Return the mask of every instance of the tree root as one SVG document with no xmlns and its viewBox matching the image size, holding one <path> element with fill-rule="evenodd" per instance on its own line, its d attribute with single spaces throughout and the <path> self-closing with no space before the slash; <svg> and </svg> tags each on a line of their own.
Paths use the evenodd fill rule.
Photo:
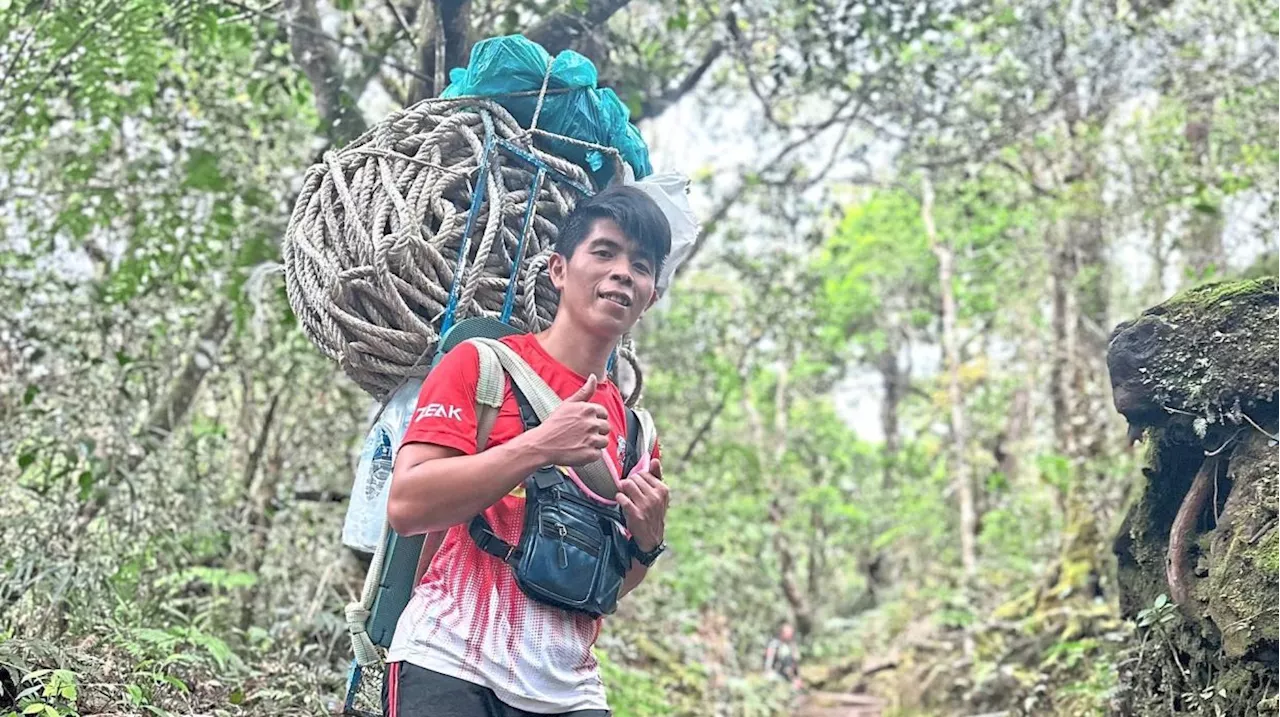
<svg viewBox="0 0 1280 717">
<path fill-rule="evenodd" d="M 1189 560 L 1188 551 L 1197 519 L 1211 493 L 1211 487 L 1216 486 L 1220 462 L 1226 460 L 1215 455 L 1207 458 L 1202 464 L 1183 500 L 1171 527 L 1166 562 L 1166 575 L 1171 597 L 1176 604 L 1183 606 L 1190 600 L 1192 567 Z"/>
</svg>

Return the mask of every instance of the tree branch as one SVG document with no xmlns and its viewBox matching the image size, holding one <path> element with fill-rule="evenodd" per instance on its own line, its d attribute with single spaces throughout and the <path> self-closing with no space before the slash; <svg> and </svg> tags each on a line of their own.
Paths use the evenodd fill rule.
<svg viewBox="0 0 1280 717">
<path fill-rule="evenodd" d="M 862 101 L 848 114 L 843 113 L 854 100 L 850 97 L 839 105 L 826 120 L 809 126 L 804 134 L 786 144 L 772 157 L 762 164 L 762 172 L 781 163 L 793 152 L 811 141 L 828 129 L 844 121 L 846 132 L 842 132 L 840 142 L 844 141 L 848 126 L 858 119 L 864 104 Z M 690 254 L 676 271 L 673 280 L 678 278 L 688 271 L 693 264 L 693 260 L 702 249 L 731 208 L 744 196 L 752 184 L 746 177 L 759 176 L 758 172 L 747 173 L 735 189 L 721 199 L 703 223 Z M 796 168 L 791 168 L 781 179 L 762 181 L 761 183 L 781 184 L 794 180 Z M 832 167 L 829 163 L 820 173 L 824 174 Z"/>
<path fill-rule="evenodd" d="M 431 36 L 431 40 L 420 43 L 418 80 L 413 83 L 411 101 L 416 102 L 441 94 L 447 82 L 448 69 L 465 65 L 470 46 L 471 0 L 425 0 L 421 13 L 423 37 Z M 428 8 L 428 2 L 434 7 Z"/>
<path fill-rule="evenodd" d="M 470 48 L 469 35 L 471 12 L 471 0 L 436 0 L 435 13 L 439 18 L 435 26 L 443 25 L 443 34 L 445 38 L 444 67 L 437 67 L 440 56 L 437 46 L 438 38 L 419 44 L 420 67 L 412 91 L 415 102 L 433 95 L 424 80 L 433 76 L 443 78 L 449 69 L 464 65 Z M 566 9 L 553 11 L 523 33 L 526 38 L 541 45 L 552 55 L 568 49 L 580 47 L 585 36 L 607 21 L 631 0 L 589 0 L 581 10 Z M 442 93 L 444 86 L 434 87 L 434 94 Z M 580 3 L 570 3 L 570 7 L 580 6 Z"/>
<path fill-rule="evenodd" d="M 630 0 L 588 0 L 581 11 L 567 10 L 557 10 L 549 14 L 524 33 L 527 38 L 541 45 L 552 55 L 577 46 L 585 36 L 607 21 L 620 10 L 629 4 Z M 571 8 L 581 3 L 567 3 Z"/>
<path fill-rule="evenodd" d="M 338 52 L 332 43 L 323 40 L 329 37 L 319 30 L 321 25 L 315 0 L 287 0 L 286 12 L 290 19 L 288 26 L 291 50 L 295 60 L 303 70 L 311 84 L 318 112 L 323 121 L 323 133 L 336 143 L 344 143 L 364 133 L 367 127 L 353 99 L 343 88 L 344 77 L 339 64 Z"/>
<path fill-rule="evenodd" d="M 231 327 L 231 313 L 225 301 L 218 301 L 193 339 L 179 371 L 170 383 L 163 398 L 154 405 L 138 432 L 141 448 L 126 455 L 121 464 L 112 470 L 116 476 L 131 476 L 147 458 L 162 446 L 178 423 L 185 417 L 204 378 L 216 363 L 221 345 Z M 109 502 L 119 487 L 115 486 L 110 489 L 98 492 L 94 499 L 81 505 L 73 521 L 70 534 L 74 536 L 83 535 L 86 527 Z"/>
<path fill-rule="evenodd" d="M 705 437 L 715 421 L 727 405 L 729 398 L 729 394 L 727 391 L 721 395 L 719 402 L 702 422 L 689 444 L 683 452 L 680 459 L 682 464 L 689 460 L 700 443 Z M 745 380 L 745 370 L 747 361 L 752 349 L 764 338 L 764 332 L 758 332 L 744 347 L 735 368 L 736 374 L 740 380 Z"/>
<path fill-rule="evenodd" d="M 725 47 L 718 39 L 712 43 L 707 49 L 699 63 L 675 86 L 664 91 L 657 96 L 646 99 L 641 104 L 639 112 L 630 119 L 634 123 L 660 115 L 694 89 L 717 59 L 724 53 Z"/>
</svg>

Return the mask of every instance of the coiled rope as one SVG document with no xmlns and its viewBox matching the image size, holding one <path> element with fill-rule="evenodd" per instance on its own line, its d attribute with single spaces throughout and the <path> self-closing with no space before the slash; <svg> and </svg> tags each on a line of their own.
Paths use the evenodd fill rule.
<svg viewBox="0 0 1280 717">
<path fill-rule="evenodd" d="M 521 330 L 537 332 L 550 325 L 559 299 L 545 272 L 561 220 L 571 211 L 578 198 L 596 190 L 584 168 L 535 146 L 534 137 L 550 137 L 596 149 L 618 164 L 614 176 L 623 176 L 617 150 L 538 130 L 536 125 L 547 90 L 545 80 L 531 126 L 525 130 L 498 102 L 482 98 L 431 99 L 395 113 L 343 149 L 329 152 L 307 172 L 282 245 L 289 301 L 307 336 L 367 392 L 384 399 L 406 379 L 423 376 L 442 334 L 455 321 L 474 316 L 502 318 Z M 641 374 L 630 338 L 625 337 L 617 353 L 630 366 L 635 379 L 627 402 L 639 400 Z"/>
</svg>

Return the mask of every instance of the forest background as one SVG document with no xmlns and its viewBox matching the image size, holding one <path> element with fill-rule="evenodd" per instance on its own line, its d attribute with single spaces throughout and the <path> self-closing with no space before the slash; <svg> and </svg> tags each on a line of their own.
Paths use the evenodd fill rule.
<svg viewBox="0 0 1280 717">
<path fill-rule="evenodd" d="M 763 646 L 783 619 L 797 625 L 813 689 L 870 691 L 902 714 L 1022 710 L 1039 715 L 1123 712 L 1134 662 L 1179 661 L 1178 651 L 1159 649 L 1168 605 L 1155 600 L 1143 619 L 1121 612 L 1112 550 L 1142 462 L 1112 404 L 1105 357 L 1113 326 L 1203 282 L 1277 274 L 1277 4 L 1250 0 L 848 0 L 741 2 L 684 0 L 0 0 L 0 546 L 0 684 L 54 716 L 76 712 L 322 714 L 341 696 L 349 657 L 342 611 L 364 576 L 338 536 L 372 401 L 307 341 L 294 321 L 275 262 L 304 169 L 395 109 L 433 95 L 478 39 L 519 31 L 554 52 L 573 47 L 593 60 L 650 142 L 655 167 L 688 173 L 703 233 L 670 292 L 637 330 L 647 406 L 658 418 L 673 495 L 668 557 L 606 627 L 599 650 L 618 715 L 787 714 L 787 691 L 760 674 Z M 1151 693 L 1188 712 L 1234 715 L 1229 686 L 1190 674 Z"/>
</svg>

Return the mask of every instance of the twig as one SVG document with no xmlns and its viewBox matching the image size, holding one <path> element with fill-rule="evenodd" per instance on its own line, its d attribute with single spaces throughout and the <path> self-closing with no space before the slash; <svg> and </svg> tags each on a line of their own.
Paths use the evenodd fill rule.
<svg viewBox="0 0 1280 717">
<path fill-rule="evenodd" d="M 1246 413 L 1242 412 L 1242 416 L 1258 431 L 1273 441 L 1280 441 L 1280 436 L 1270 434 L 1262 428 Z"/>
<path fill-rule="evenodd" d="M 26 101 L 39 95 L 45 84 L 54 73 L 58 71 L 63 62 L 76 50 L 77 50 L 95 28 L 105 24 L 121 11 L 120 7 L 114 3 L 109 2 L 103 6 L 110 11 L 98 16 L 89 18 L 80 29 L 79 33 L 72 42 L 50 66 L 41 77 L 32 90 L 26 93 L 22 101 L 14 104 L 18 106 L 26 105 Z M 6 119 L 5 125 L 11 124 Z"/>
<path fill-rule="evenodd" d="M 47 0 L 41 5 L 40 12 L 30 30 L 24 37 L 20 46 L 11 58 L 7 68 L 0 78 L 10 78 L 15 77 L 14 71 L 19 59 L 25 56 L 26 49 L 30 41 L 36 34 L 43 23 L 45 15 L 51 3 Z"/>
<path fill-rule="evenodd" d="M 1218 507 L 1218 500 L 1219 496 L 1218 491 L 1218 487 L 1221 470 L 1215 467 L 1213 479 L 1213 502 L 1214 524 L 1215 529 L 1219 525 L 1220 519 L 1220 515 Z"/>
<path fill-rule="evenodd" d="M 1181 674 L 1184 679 L 1188 678 L 1190 675 L 1189 671 L 1184 668 L 1170 640 L 1165 636 L 1164 642 L 1169 650 Z"/>
<path fill-rule="evenodd" d="M 1277 519 L 1273 516 L 1264 523 L 1245 539 L 1245 542 L 1250 545 L 1256 544 L 1271 528 L 1275 524 Z"/>
<path fill-rule="evenodd" d="M 348 44 L 317 29 L 276 17 L 260 10 L 243 4 L 234 0 L 218 0 L 222 3 L 279 23 L 287 27 L 301 31 L 367 58 L 388 67 L 402 71 L 426 82 L 430 82 L 431 78 L 405 66 L 381 56 L 366 51 L 356 46 Z"/>
<path fill-rule="evenodd" d="M 385 0 L 385 4 L 390 10 L 404 32 L 406 37 L 414 49 L 417 50 L 419 45 L 407 23 L 393 0 Z"/>
<path fill-rule="evenodd" d="M 1205 452 L 1205 457 L 1212 457 L 1219 454 L 1236 440 L 1243 428 L 1236 431 L 1232 436 L 1225 440 L 1223 444 L 1217 449 L 1211 452 Z"/>
<path fill-rule="evenodd" d="M 686 463 L 692 456 L 695 450 L 708 432 L 716 419 L 725 408 L 729 397 L 728 392 L 722 394 L 719 402 L 704 420 L 692 440 L 683 452 L 680 460 L 681 464 Z M 753 349 L 763 337 L 764 333 L 760 332 L 745 345 L 737 363 L 736 374 L 741 380 L 746 363 Z"/>
<path fill-rule="evenodd" d="M 220 18 L 217 22 L 218 26 L 242 21 L 253 15 L 253 10 L 252 9 L 224 18 Z M 265 13 L 273 10 L 283 4 L 283 0 L 276 0 L 261 8 L 257 8 L 258 12 Z"/>
</svg>

